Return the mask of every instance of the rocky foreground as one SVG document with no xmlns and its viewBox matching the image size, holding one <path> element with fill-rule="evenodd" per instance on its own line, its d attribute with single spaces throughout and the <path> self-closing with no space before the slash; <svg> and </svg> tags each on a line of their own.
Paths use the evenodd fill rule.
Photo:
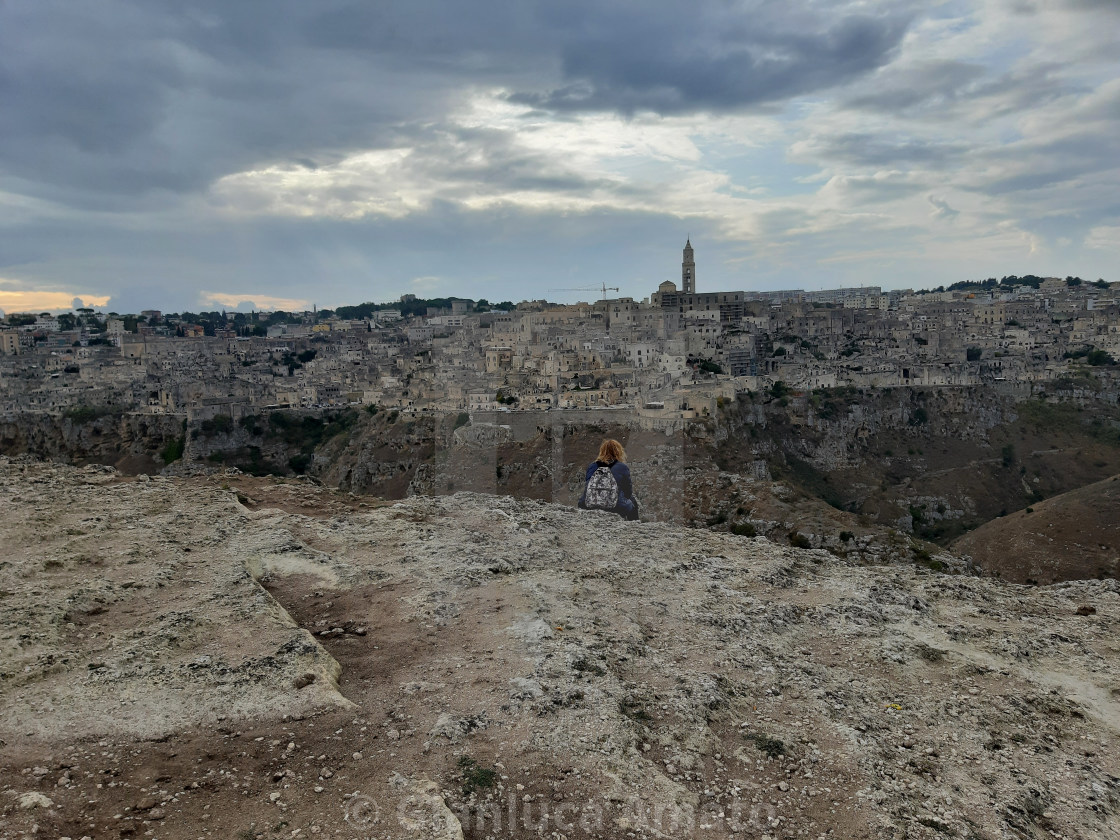
<svg viewBox="0 0 1120 840">
<path fill-rule="evenodd" d="M 80 469 L 0 458 L 0 837 L 272 838 L 537 837 L 963 838 L 1118 837 L 1120 801 L 1120 593 L 1114 580 L 1029 587 L 908 567 L 852 567 L 830 554 L 706 531 L 637 523 L 545 503 L 471 494 L 382 504 L 300 483 L 240 476 L 124 479 L 105 467 Z"/>
</svg>

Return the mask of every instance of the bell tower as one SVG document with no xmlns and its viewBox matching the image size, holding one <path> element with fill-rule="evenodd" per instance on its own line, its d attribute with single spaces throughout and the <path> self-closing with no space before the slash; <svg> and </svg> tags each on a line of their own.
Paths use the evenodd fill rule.
<svg viewBox="0 0 1120 840">
<path fill-rule="evenodd" d="M 683 294 L 695 294 L 695 268 L 694 253 L 689 238 L 686 242 L 683 252 L 682 273 L 682 280 L 681 289 Z"/>
</svg>

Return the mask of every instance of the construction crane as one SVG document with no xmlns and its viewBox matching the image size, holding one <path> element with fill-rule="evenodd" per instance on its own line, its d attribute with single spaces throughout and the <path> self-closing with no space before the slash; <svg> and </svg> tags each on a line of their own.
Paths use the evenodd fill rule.
<svg viewBox="0 0 1120 840">
<path fill-rule="evenodd" d="M 619 287 L 608 287 L 604 284 L 594 287 L 559 288 L 554 288 L 545 290 L 549 292 L 572 291 L 600 291 L 603 299 L 606 299 L 606 292 L 610 290 L 618 292 L 620 291 Z"/>
</svg>

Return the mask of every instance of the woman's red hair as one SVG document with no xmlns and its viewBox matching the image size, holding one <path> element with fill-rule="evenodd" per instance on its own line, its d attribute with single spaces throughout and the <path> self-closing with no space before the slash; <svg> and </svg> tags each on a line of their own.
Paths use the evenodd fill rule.
<svg viewBox="0 0 1120 840">
<path fill-rule="evenodd" d="M 625 462 L 625 452 L 622 446 L 617 440 L 611 439 L 606 439 L 601 445 L 598 454 L 597 460 L 604 463 L 619 462 Z"/>
</svg>

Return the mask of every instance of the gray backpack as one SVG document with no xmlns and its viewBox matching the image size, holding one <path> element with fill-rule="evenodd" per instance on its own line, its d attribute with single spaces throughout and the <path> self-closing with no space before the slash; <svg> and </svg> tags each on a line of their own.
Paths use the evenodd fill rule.
<svg viewBox="0 0 1120 840">
<path fill-rule="evenodd" d="M 599 466 L 588 481 L 584 499 L 585 507 L 590 509 L 613 510 L 618 506 L 619 492 L 618 483 L 610 468 L 606 466 Z"/>
</svg>

